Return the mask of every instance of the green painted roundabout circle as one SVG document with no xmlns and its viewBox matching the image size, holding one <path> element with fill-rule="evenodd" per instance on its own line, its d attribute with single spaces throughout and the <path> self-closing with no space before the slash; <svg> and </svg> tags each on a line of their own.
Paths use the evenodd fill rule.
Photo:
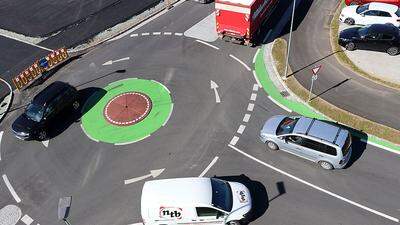
<svg viewBox="0 0 400 225">
<path fill-rule="evenodd" d="M 101 90 L 97 91 L 88 99 L 83 107 L 82 128 L 86 135 L 91 139 L 98 142 L 100 141 L 117 145 L 130 144 L 144 139 L 166 124 L 172 113 L 173 107 L 172 98 L 168 89 L 162 84 L 156 81 L 133 78 L 121 80 L 109 84 Z M 105 110 L 110 101 L 121 95 L 128 94 L 133 92 L 142 94 L 148 97 L 152 104 L 150 112 L 146 114 L 145 118 L 134 124 L 126 126 L 119 126 L 110 122 L 104 115 Z"/>
</svg>

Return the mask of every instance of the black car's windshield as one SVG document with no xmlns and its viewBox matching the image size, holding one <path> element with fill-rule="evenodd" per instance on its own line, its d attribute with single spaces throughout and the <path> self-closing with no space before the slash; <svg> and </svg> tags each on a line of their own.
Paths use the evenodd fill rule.
<svg viewBox="0 0 400 225">
<path fill-rule="evenodd" d="M 369 29 L 371 25 L 367 25 L 367 26 L 362 27 L 358 29 L 358 33 L 360 37 L 364 37 L 367 36 Z"/>
<path fill-rule="evenodd" d="M 357 7 L 356 12 L 358 14 L 359 14 L 367 10 L 368 10 L 369 6 L 369 4 L 364 4 L 366 5 L 361 5 Z"/>
<path fill-rule="evenodd" d="M 296 124 L 299 119 L 300 118 L 287 117 L 286 118 L 282 120 L 282 121 L 279 125 L 277 131 L 276 130 L 277 135 L 287 134 L 292 133 L 293 130 Z"/>
<path fill-rule="evenodd" d="M 215 207 L 223 210 L 229 212 L 232 210 L 233 199 L 232 198 L 232 191 L 230 185 L 226 182 L 218 179 L 212 178 L 211 177 L 212 195 L 212 205 Z"/>
<path fill-rule="evenodd" d="M 43 116 L 44 112 L 44 108 L 41 106 L 35 105 L 30 103 L 26 109 L 25 114 L 26 114 L 28 118 L 36 122 L 40 122 Z"/>
</svg>

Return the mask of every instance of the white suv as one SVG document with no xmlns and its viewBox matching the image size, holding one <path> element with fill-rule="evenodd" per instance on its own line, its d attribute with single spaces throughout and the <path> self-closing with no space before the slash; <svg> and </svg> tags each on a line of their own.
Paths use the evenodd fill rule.
<svg viewBox="0 0 400 225">
<path fill-rule="evenodd" d="M 350 25 L 357 24 L 362 25 L 377 24 L 381 24 L 390 23 L 398 27 L 400 26 L 400 10 L 398 6 L 390 4 L 382 3 L 369 3 L 362 5 L 353 5 L 343 8 L 340 17 L 340 21 Z"/>
</svg>

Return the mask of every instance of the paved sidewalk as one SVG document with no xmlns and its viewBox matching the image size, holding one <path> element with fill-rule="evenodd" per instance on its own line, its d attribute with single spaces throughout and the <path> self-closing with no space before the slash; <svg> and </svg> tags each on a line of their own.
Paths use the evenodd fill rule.
<svg viewBox="0 0 400 225">
<path fill-rule="evenodd" d="M 273 43 L 269 43 L 263 47 L 256 57 L 255 64 L 255 74 L 259 82 L 264 90 L 275 103 L 284 109 L 290 112 L 295 112 L 302 115 L 309 117 L 326 120 L 332 120 L 309 106 L 298 98 L 281 82 L 276 87 L 275 83 L 279 82 L 280 78 L 276 71 L 272 62 L 271 51 L 271 47 Z M 372 135 L 366 134 L 368 135 L 365 140 L 364 137 L 360 137 L 358 133 L 353 133 L 353 135 L 358 136 L 364 141 L 370 144 L 395 153 L 400 155 L 400 146 L 384 140 Z M 284 91 L 289 92 L 289 96 L 285 97 L 280 94 Z"/>
</svg>

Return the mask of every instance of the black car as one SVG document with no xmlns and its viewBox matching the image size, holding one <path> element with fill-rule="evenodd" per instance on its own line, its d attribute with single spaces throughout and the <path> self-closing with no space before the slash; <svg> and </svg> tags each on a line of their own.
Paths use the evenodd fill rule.
<svg viewBox="0 0 400 225">
<path fill-rule="evenodd" d="M 392 24 L 373 24 L 363 27 L 354 27 L 346 29 L 340 32 L 339 39 L 339 44 L 345 48 L 350 51 L 357 49 L 380 51 L 388 52 L 387 53 L 393 56 L 399 54 L 400 48 L 400 30 Z"/>
<path fill-rule="evenodd" d="M 12 125 L 12 129 L 16 137 L 23 140 L 32 139 L 36 139 L 43 140 L 47 138 L 49 129 L 50 126 L 59 115 L 67 110 L 75 109 L 76 110 L 79 108 L 78 91 L 72 86 L 64 82 L 56 81 L 37 94 L 26 108 L 24 113 L 17 118 Z"/>
</svg>

